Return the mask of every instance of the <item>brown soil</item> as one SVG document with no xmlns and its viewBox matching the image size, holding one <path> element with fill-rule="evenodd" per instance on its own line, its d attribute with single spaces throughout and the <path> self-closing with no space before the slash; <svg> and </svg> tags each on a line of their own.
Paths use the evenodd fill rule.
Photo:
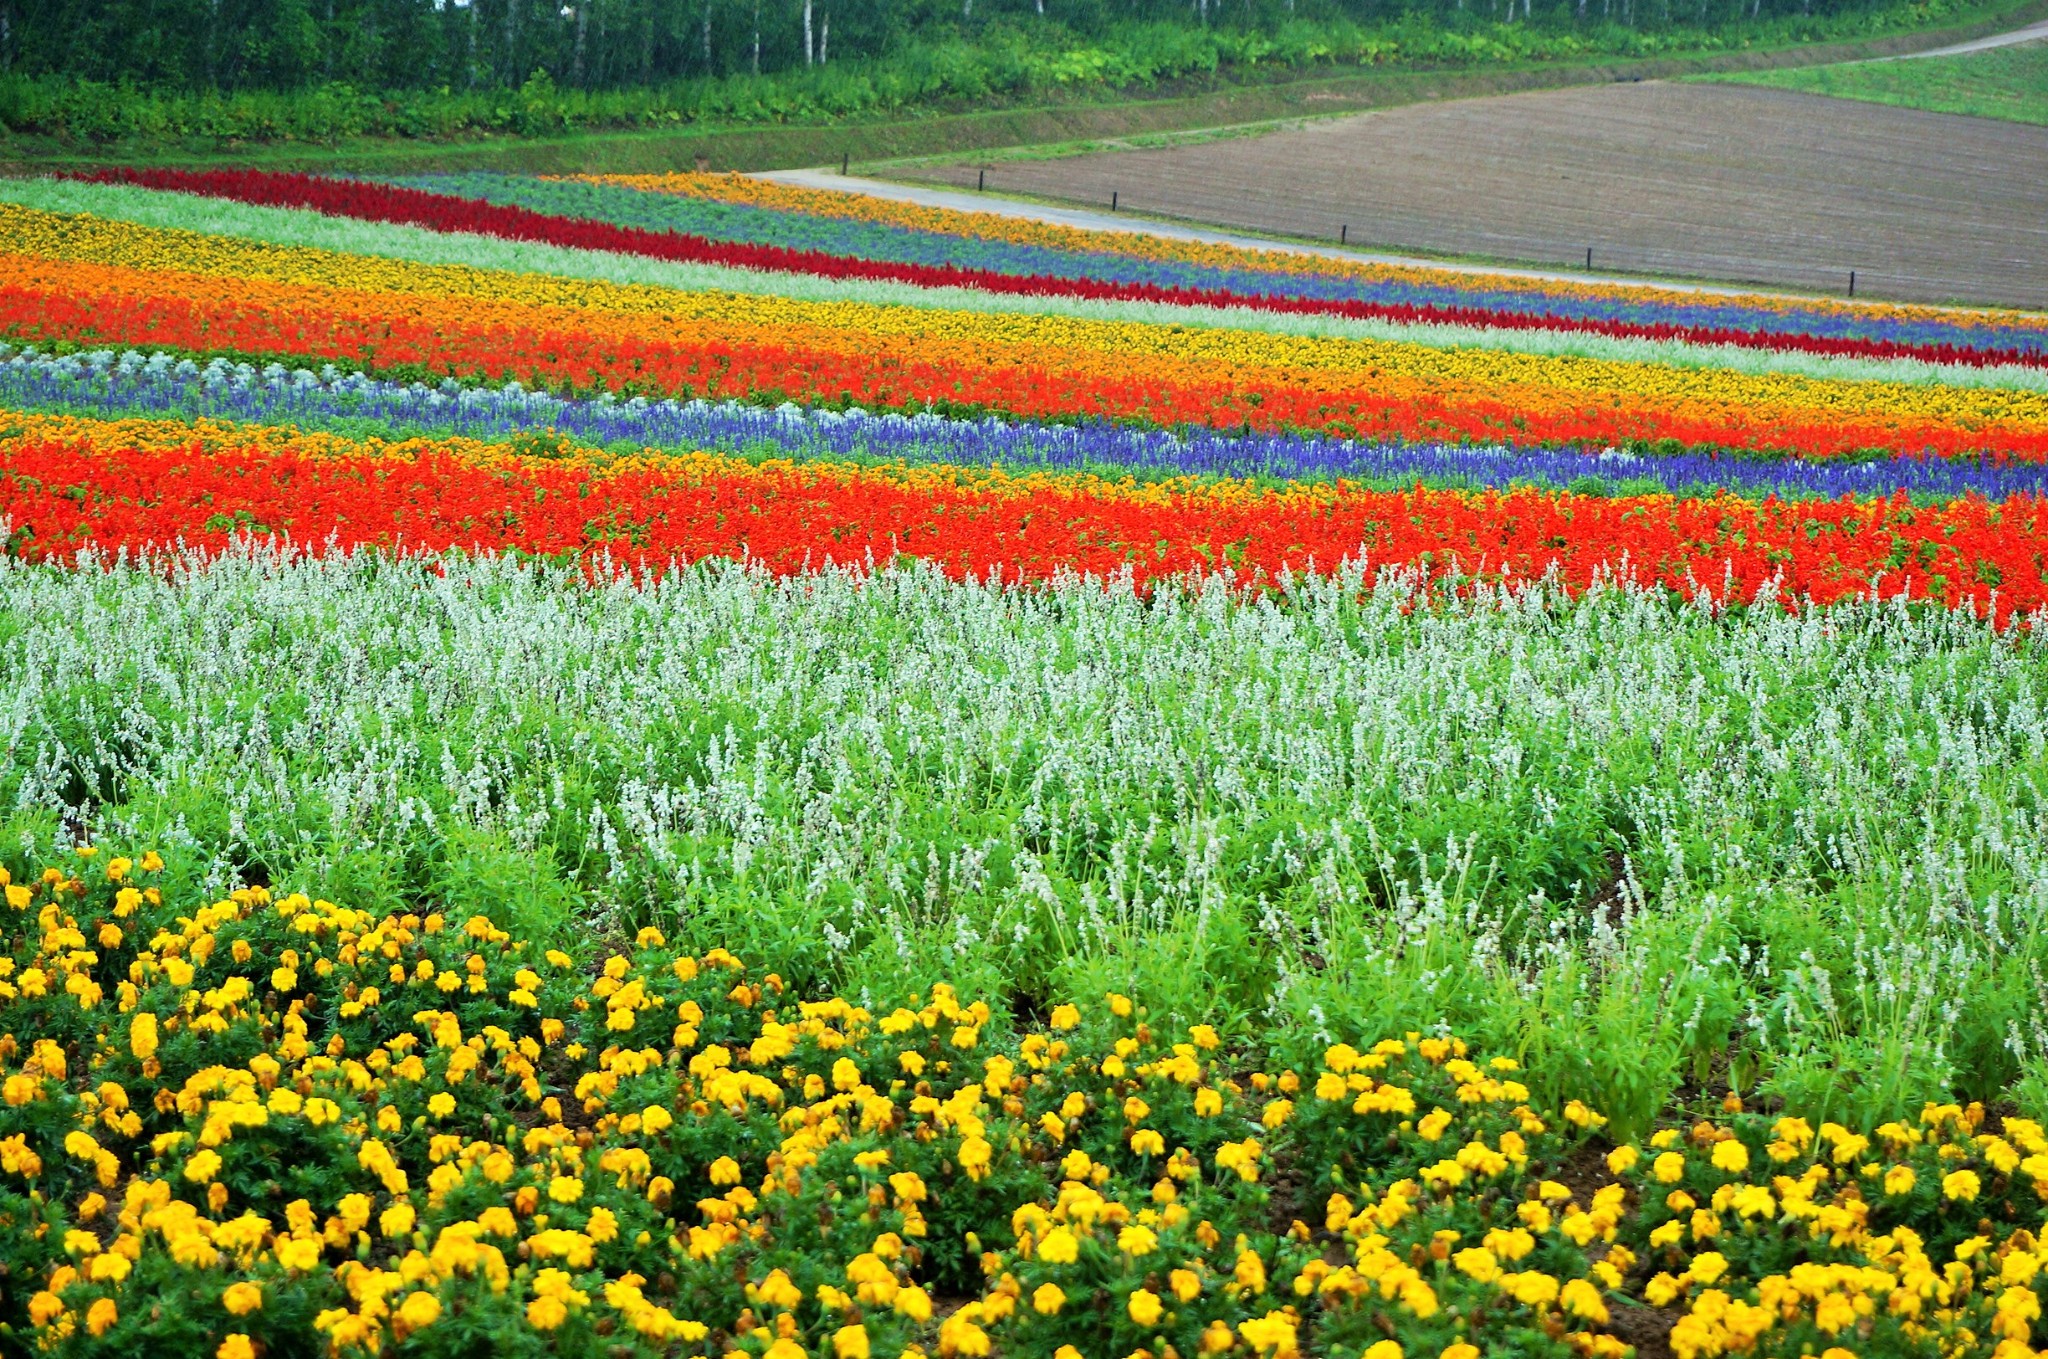
<svg viewBox="0 0 2048 1359">
<path fill-rule="evenodd" d="M 986 166 L 989 188 L 1106 207 L 1115 193 L 1123 210 L 1334 242 L 1346 226 L 1351 245 L 1556 265 L 1583 264 L 1591 246 L 1594 269 L 1719 279 L 1840 293 L 1855 269 L 1857 293 L 1899 299 L 2048 307 L 2048 129 L 1746 86 L 1648 81 L 1419 104 L 1244 137 L 1043 160 L 974 160 L 903 170 L 900 175 L 969 186 Z"/>
</svg>

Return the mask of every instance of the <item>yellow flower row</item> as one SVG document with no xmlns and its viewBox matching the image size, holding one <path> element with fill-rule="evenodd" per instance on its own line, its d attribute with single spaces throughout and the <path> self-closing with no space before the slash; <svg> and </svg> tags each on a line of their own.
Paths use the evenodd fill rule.
<svg viewBox="0 0 2048 1359">
<path fill-rule="evenodd" d="M 52 214 L 0 204 L 0 235 L 13 253 L 0 257 L 0 281 L 37 282 L 37 259 L 93 264 L 156 274 L 201 275 L 368 293 L 395 293 L 637 317 L 680 330 L 839 350 L 871 345 L 876 339 L 935 344 L 996 356 L 1007 351 L 1039 358 L 1067 355 L 1113 366 L 1165 359 L 1240 383 L 1339 382 L 1368 397 L 1374 388 L 1543 393 L 1550 399 L 1620 409 L 1642 401 L 1776 409 L 1891 424 L 1914 419 L 2021 434 L 2048 431 L 2048 393 L 1824 380 L 1789 374 L 1758 375 L 1571 356 L 1555 357 L 1490 350 L 1449 350 L 1389 341 L 1338 339 L 1007 313 L 957 312 L 850 302 L 812 302 L 765 296 L 693 292 L 413 263 Z"/>
</svg>

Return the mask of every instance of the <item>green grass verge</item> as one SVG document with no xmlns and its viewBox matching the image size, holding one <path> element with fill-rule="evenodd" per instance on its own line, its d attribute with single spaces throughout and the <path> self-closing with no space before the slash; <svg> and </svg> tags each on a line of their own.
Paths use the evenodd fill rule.
<svg viewBox="0 0 2048 1359">
<path fill-rule="evenodd" d="M 1949 57 L 1900 62 L 1864 62 L 1712 77 L 1816 94 L 1918 109 L 2048 126 L 2048 41 Z"/>
</svg>

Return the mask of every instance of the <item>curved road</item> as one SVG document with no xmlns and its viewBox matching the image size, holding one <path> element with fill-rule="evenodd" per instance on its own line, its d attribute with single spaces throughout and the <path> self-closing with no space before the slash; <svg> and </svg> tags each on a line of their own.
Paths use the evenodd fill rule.
<svg viewBox="0 0 2048 1359">
<path fill-rule="evenodd" d="M 1328 247 L 1144 218 L 1140 216 L 1061 207 L 988 193 L 944 189 L 850 176 L 824 168 L 752 172 L 751 177 L 794 187 L 860 194 L 885 200 L 944 209 L 984 213 L 1087 230 L 1113 232 L 1379 264 L 1413 267 L 1479 275 L 1515 277 L 1539 280 L 1658 286 L 1682 291 L 1730 295 L 1770 294 L 1771 289 L 1646 279 L 1642 277 L 1458 262 L 1424 257 Z"/>
<path fill-rule="evenodd" d="M 1920 58 L 1953 56 L 2039 41 L 2048 41 L 2048 20 L 2043 20 L 2022 28 L 1944 47 L 1881 59 L 1886 60 L 1907 60 Z"/>
</svg>

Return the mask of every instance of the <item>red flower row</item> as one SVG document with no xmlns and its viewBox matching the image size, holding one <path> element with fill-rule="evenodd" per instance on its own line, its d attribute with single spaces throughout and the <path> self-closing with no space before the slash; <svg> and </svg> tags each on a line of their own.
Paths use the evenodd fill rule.
<svg viewBox="0 0 2048 1359">
<path fill-rule="evenodd" d="M 1092 480 L 953 480 L 941 474 L 699 458 L 640 462 L 604 473 L 578 464 L 463 457 L 451 451 L 336 457 L 256 445 L 147 451 L 108 437 L 22 438 L 0 446 L 0 514 L 15 525 L 10 550 L 32 557 L 183 543 L 219 549 L 237 532 L 279 533 L 316 550 L 328 541 L 414 552 L 456 548 L 561 555 L 599 551 L 650 564 L 744 555 L 780 572 L 917 555 L 955 574 L 1039 580 L 1061 572 L 1133 573 L 1138 581 L 1223 570 L 1246 582 L 1362 557 L 1377 566 L 1529 578 L 1554 568 L 1573 586 L 1624 568 L 1639 580 L 1747 599 L 1775 578 L 1786 596 L 1830 601 L 1880 588 L 2007 616 L 2048 606 L 2048 502 L 2031 497 L 1924 508 L 1905 502 L 1798 502 L 1588 497 L 1526 489 L 1484 493 L 1307 488 L 1261 492 L 1240 485 L 1170 494 L 1119 489 Z"/>
<path fill-rule="evenodd" d="M 2048 354 L 1906 341 L 1511 312 L 1488 308 L 1242 294 L 1220 289 L 1185 288 L 871 260 L 787 247 L 721 242 L 682 233 L 650 231 L 371 182 L 247 170 L 108 169 L 87 178 L 179 191 L 261 205 L 311 209 L 322 214 L 664 259 L 829 277 L 895 281 L 930 287 L 967 287 L 990 293 L 1146 302 L 1520 330 L 1551 330 L 1867 358 L 1904 358 L 1978 366 L 2012 364 L 2048 366 Z"/>
</svg>

